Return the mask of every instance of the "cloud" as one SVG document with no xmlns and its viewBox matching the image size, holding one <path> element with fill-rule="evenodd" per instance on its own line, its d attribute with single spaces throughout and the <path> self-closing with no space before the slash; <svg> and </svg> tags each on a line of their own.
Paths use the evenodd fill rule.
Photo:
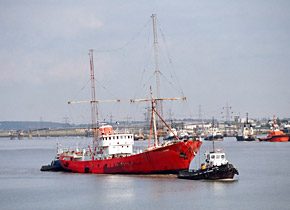
<svg viewBox="0 0 290 210">
<path fill-rule="evenodd" d="M 59 6 L 55 4 L 51 5 L 40 4 L 32 5 L 33 4 L 23 5 L 21 4 L 6 8 L 1 11 L 1 27 L 6 29 L 10 35 L 14 33 L 31 35 L 30 38 L 36 38 L 32 36 L 35 35 L 52 38 L 58 37 L 67 38 L 71 38 L 81 33 L 86 30 L 95 30 L 103 26 L 102 22 L 94 13 L 90 12 L 90 8 L 83 8 L 64 6 Z"/>
<path fill-rule="evenodd" d="M 84 68 L 87 69 L 88 63 L 88 59 L 87 54 L 82 51 L 81 45 L 79 37 L 83 37 L 84 34 L 94 32 L 104 25 L 102 21 L 88 8 L 77 7 L 77 5 L 72 6 L 52 4 L 31 4 L 23 4 L 7 5 L 0 10 L 0 48 L 0 81 L 7 84 L 12 83 L 23 83 L 27 82 L 37 85 L 43 83 L 63 81 L 69 81 L 82 78 L 82 72 Z M 75 50 L 80 50 L 76 54 Z"/>
</svg>

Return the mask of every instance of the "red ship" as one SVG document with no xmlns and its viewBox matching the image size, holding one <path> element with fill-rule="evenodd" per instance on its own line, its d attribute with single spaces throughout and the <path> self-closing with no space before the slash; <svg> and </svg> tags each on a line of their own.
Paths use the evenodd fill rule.
<svg viewBox="0 0 290 210">
<path fill-rule="evenodd" d="M 182 170 L 187 169 L 195 155 L 198 152 L 201 145 L 201 141 L 195 140 L 184 140 L 168 142 L 160 146 L 156 145 L 151 147 L 144 151 L 140 151 L 136 155 L 132 151 L 132 147 L 134 143 L 133 134 L 113 134 L 112 126 L 104 126 L 99 129 L 101 130 L 105 128 L 109 132 L 99 136 L 99 143 L 96 152 L 88 151 L 84 151 L 80 152 L 76 151 L 66 152 L 60 155 L 60 162 L 63 168 L 72 172 L 85 173 L 108 174 L 175 174 Z"/>
<path fill-rule="evenodd" d="M 200 149 L 202 142 L 196 139 L 184 140 L 179 139 L 154 108 L 154 103 L 158 100 L 176 100 L 180 98 L 154 99 L 153 98 L 151 89 L 151 99 L 131 100 L 132 102 L 143 101 L 151 101 L 152 107 L 151 124 L 149 138 L 149 147 L 144 151 L 133 152 L 134 137 L 133 134 L 120 133 L 114 134 L 112 126 L 106 125 L 100 127 L 97 131 L 94 140 L 94 147 L 93 152 L 89 147 L 89 150 L 83 149 L 83 151 L 69 151 L 61 154 L 59 160 L 62 167 L 66 170 L 74 172 L 83 173 L 110 174 L 176 174 L 180 171 L 188 168 L 192 160 Z M 156 128 L 155 113 L 167 127 L 175 136 L 176 139 L 160 144 Z M 153 146 L 151 144 L 152 126 L 154 129 L 155 140 Z"/>
<path fill-rule="evenodd" d="M 149 138 L 149 147 L 144 151 L 133 152 L 134 137 L 133 134 L 120 133 L 114 134 L 112 126 L 106 125 L 100 127 L 97 131 L 94 140 L 94 147 L 93 152 L 89 147 L 89 151 L 85 149 L 81 152 L 77 150 L 65 152 L 61 154 L 59 160 L 62 167 L 66 170 L 79 173 L 114 174 L 175 174 L 188 168 L 192 160 L 200 149 L 202 142 L 196 139 L 184 140 L 179 139 L 154 108 L 154 103 L 158 100 L 176 100 L 180 98 L 154 99 L 153 98 L 151 89 L 151 99 L 131 100 L 132 102 L 141 101 L 151 101 L 152 109 L 151 124 Z M 167 141 L 162 144 L 160 144 L 156 128 L 155 113 L 167 127 L 175 136 L 177 140 Z M 150 145 L 151 141 L 152 127 L 154 128 L 154 134 L 155 138 L 154 145 Z"/>
<path fill-rule="evenodd" d="M 269 135 L 265 138 L 259 138 L 260 141 L 277 142 L 285 142 L 289 141 L 289 136 L 284 133 L 284 132 L 279 130 L 279 127 L 275 118 L 275 115 L 274 117 L 273 128 Z"/>
</svg>

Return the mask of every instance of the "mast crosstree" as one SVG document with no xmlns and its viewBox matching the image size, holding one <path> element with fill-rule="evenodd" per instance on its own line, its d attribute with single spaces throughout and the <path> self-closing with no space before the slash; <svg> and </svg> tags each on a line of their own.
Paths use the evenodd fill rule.
<svg viewBox="0 0 290 210">
<path fill-rule="evenodd" d="M 93 53 L 93 49 L 90 49 L 89 51 L 90 63 L 90 71 L 91 89 L 91 94 L 92 100 L 90 101 L 69 101 L 68 104 L 87 103 L 91 103 L 91 114 L 92 126 L 94 141 L 94 148 L 96 148 L 97 144 L 97 139 L 99 135 L 98 132 L 99 125 L 98 116 L 98 109 L 97 104 L 101 102 L 120 102 L 120 100 L 96 100 L 95 78 L 94 66 Z"/>
<path fill-rule="evenodd" d="M 153 98 L 152 89 L 150 85 L 150 99 L 132 99 L 129 101 L 134 102 L 145 102 L 150 101 L 151 103 L 152 108 L 151 117 L 150 133 L 149 138 L 149 148 L 151 143 L 152 125 L 153 125 L 155 141 L 155 147 L 156 147 L 160 146 L 160 142 L 158 138 L 156 122 L 155 113 L 159 118 L 167 127 L 173 134 L 175 137 L 175 138 L 179 140 L 179 139 L 172 130 L 163 119 L 162 117 L 154 107 L 154 103 L 159 102 L 157 101 L 172 100 L 186 100 L 186 97 L 172 98 Z"/>
</svg>

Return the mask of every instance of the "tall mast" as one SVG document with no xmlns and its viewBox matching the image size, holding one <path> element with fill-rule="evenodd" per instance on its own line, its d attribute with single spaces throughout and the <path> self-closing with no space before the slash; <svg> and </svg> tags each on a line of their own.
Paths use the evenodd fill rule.
<svg viewBox="0 0 290 210">
<path fill-rule="evenodd" d="M 151 99 L 152 111 L 152 119 L 154 131 L 155 142 L 156 140 L 155 145 L 158 146 L 159 146 L 159 141 L 157 133 L 156 121 L 155 117 L 154 106 L 154 101 L 151 87 L 150 85 L 150 95 Z"/>
<path fill-rule="evenodd" d="M 160 73 L 158 59 L 158 46 L 157 31 L 156 24 L 157 20 L 157 16 L 156 14 L 152 14 L 153 29 L 154 43 L 154 50 L 155 68 L 156 86 L 156 90 L 157 98 L 160 98 Z M 162 103 L 162 101 L 156 101 L 156 107 L 158 114 L 159 112 L 161 116 L 163 116 Z"/>
<path fill-rule="evenodd" d="M 93 49 L 90 49 L 89 52 L 90 59 L 90 63 L 91 83 L 91 93 L 92 99 L 91 104 L 91 108 L 92 126 L 94 139 L 94 146 L 96 146 L 95 144 L 97 143 L 96 140 L 97 134 L 98 136 L 97 128 L 98 116 L 97 103 L 96 99 L 95 82 L 94 68 L 93 55 Z"/>
<path fill-rule="evenodd" d="M 88 101 L 69 101 L 68 104 L 88 103 L 92 104 L 91 105 L 91 114 L 92 126 L 94 141 L 93 140 L 94 146 L 94 152 L 96 149 L 97 145 L 97 141 L 99 129 L 98 112 L 98 106 L 97 108 L 98 103 L 103 102 L 120 102 L 120 100 L 96 100 L 95 80 L 94 68 L 93 55 L 93 49 L 90 49 L 89 51 L 90 63 L 90 70 L 91 88 L 91 92 L 92 100 Z"/>
</svg>

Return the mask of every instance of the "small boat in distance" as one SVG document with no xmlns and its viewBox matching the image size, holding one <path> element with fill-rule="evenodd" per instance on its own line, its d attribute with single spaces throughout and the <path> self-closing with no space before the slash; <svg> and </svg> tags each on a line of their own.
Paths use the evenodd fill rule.
<svg viewBox="0 0 290 210">
<path fill-rule="evenodd" d="M 214 120 L 214 118 L 213 118 L 211 127 L 211 131 L 204 139 L 204 140 L 213 141 L 223 141 L 224 136 L 222 134 L 219 130 L 218 127 L 215 127 Z"/>
<path fill-rule="evenodd" d="M 275 114 L 273 117 L 273 126 L 271 131 L 269 135 L 265 138 L 259 138 L 260 141 L 273 142 L 285 142 L 289 141 L 289 136 L 282 131 L 280 131 L 278 124 L 275 118 Z"/>
<path fill-rule="evenodd" d="M 190 136 L 186 130 L 183 130 L 181 129 L 177 131 L 175 128 L 171 128 L 171 130 L 168 129 L 167 131 L 168 133 L 166 137 L 165 136 L 164 140 L 173 140 L 173 139 L 177 140 L 176 137 L 176 136 L 180 139 L 189 139 L 194 137 L 192 136 Z"/>
<path fill-rule="evenodd" d="M 142 133 L 140 128 L 139 130 L 139 134 L 135 134 L 134 137 L 134 141 L 144 141 L 145 139 L 145 137 Z"/>
<path fill-rule="evenodd" d="M 254 135 L 254 131 L 253 127 L 251 123 L 249 123 L 248 118 L 248 113 L 246 113 L 246 121 L 243 126 L 241 134 L 237 135 L 236 137 L 237 141 L 258 141 L 259 139 Z"/>
</svg>

